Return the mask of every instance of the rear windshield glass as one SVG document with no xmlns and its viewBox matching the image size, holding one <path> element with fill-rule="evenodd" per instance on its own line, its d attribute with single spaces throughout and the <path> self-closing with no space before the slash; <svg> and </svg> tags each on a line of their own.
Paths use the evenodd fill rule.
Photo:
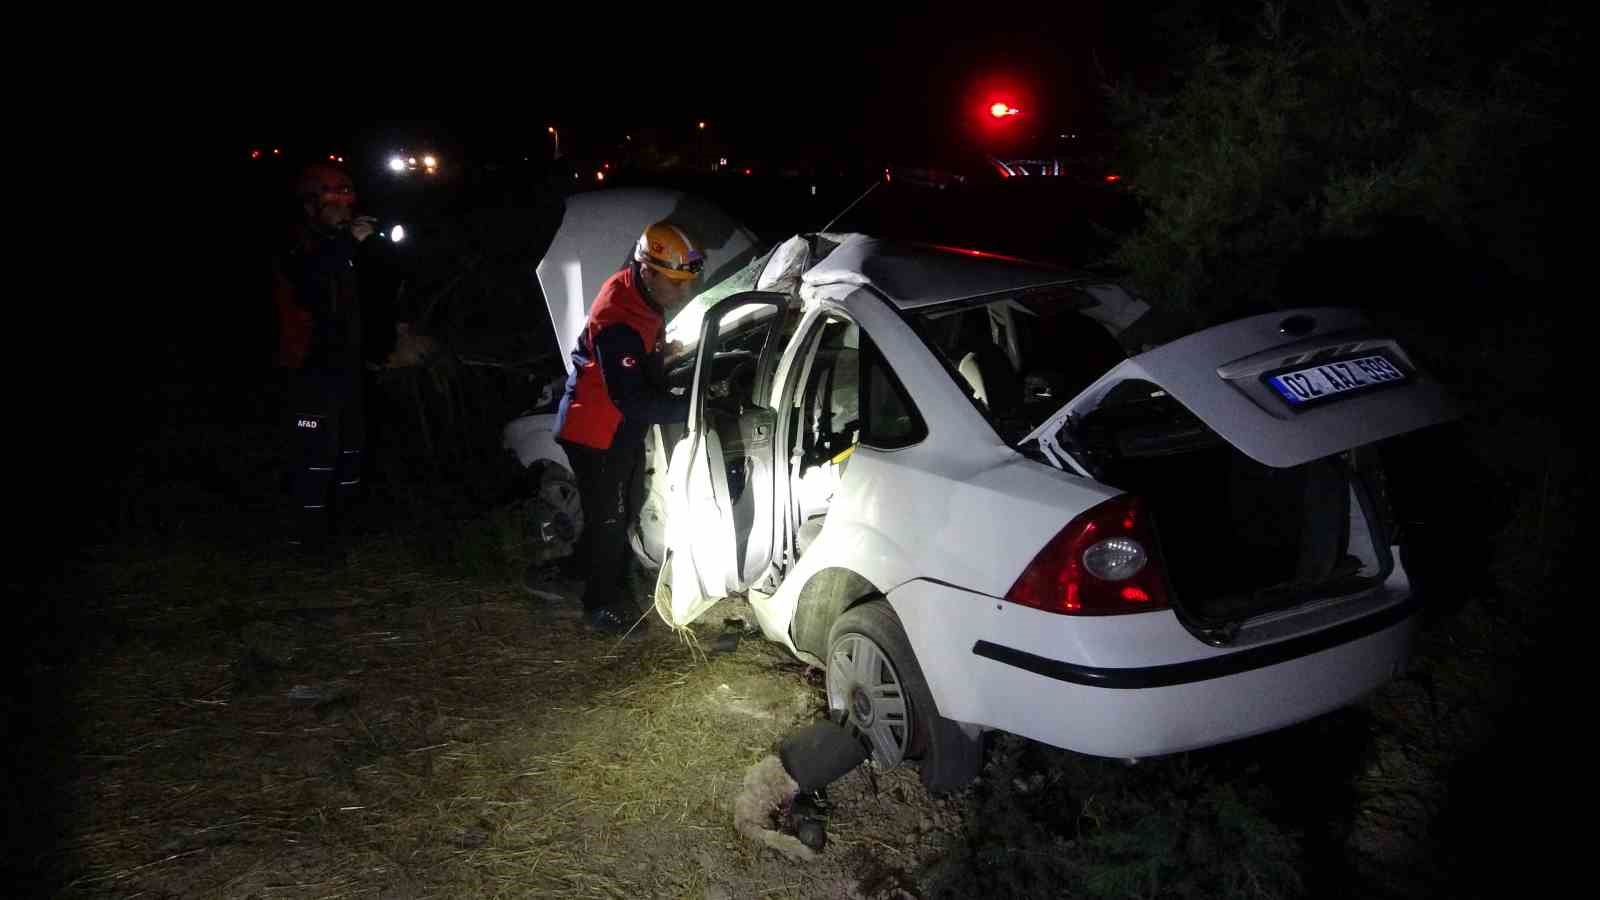
<svg viewBox="0 0 1600 900">
<path fill-rule="evenodd" d="M 1080 312 L 1095 303 L 1086 293 L 1071 289 L 943 305 L 914 311 L 909 317 L 913 327 L 944 362 L 948 372 L 1006 442 L 1015 444 L 1100 376 L 1126 357 L 1121 347 L 1105 327 Z"/>
</svg>

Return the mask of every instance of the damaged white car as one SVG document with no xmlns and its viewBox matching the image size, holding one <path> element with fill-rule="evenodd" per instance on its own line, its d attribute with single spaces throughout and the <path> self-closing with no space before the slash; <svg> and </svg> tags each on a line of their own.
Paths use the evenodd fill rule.
<svg viewBox="0 0 1600 900">
<path fill-rule="evenodd" d="M 731 224 L 707 235 L 711 287 L 668 327 L 693 353 L 676 367 L 692 397 L 688 426 L 655 428 L 648 437 L 648 486 L 632 538 L 637 556 L 660 573 L 655 605 L 669 624 L 688 624 L 723 596 L 745 594 L 765 635 L 825 671 L 829 708 L 868 737 L 879 765 L 918 759 L 930 788 L 956 789 L 977 773 L 981 732 L 994 728 L 1090 755 L 1131 759 L 1199 748 L 1279 728 L 1353 702 L 1403 669 L 1419 610 L 1398 555 L 1382 445 L 1457 416 L 1444 390 L 1396 343 L 1346 309 L 1301 309 L 1229 322 L 1129 357 L 1116 339 L 1147 307 L 1106 280 L 962 249 L 900 245 L 857 234 L 799 235 L 762 254 L 749 233 Z M 634 233 L 681 210 L 687 198 L 666 191 L 613 191 L 577 196 L 538 272 L 563 349 L 571 346 L 596 286 L 620 265 Z M 548 414 L 513 421 L 505 437 L 523 465 L 543 467 L 559 492 L 564 461 Z"/>
</svg>

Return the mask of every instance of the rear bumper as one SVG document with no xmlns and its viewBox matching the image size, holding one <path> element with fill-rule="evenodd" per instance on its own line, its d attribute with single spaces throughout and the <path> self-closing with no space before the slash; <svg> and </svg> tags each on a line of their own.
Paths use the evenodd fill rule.
<svg viewBox="0 0 1600 900">
<path fill-rule="evenodd" d="M 1414 616 L 1421 606 L 1414 596 L 1379 612 L 1312 633 L 1270 644 L 1197 660 L 1156 666 L 1107 668 L 1087 666 L 1056 660 L 982 640 L 977 641 L 971 650 L 975 655 L 1000 662 L 1056 681 L 1114 690 L 1133 690 L 1176 686 L 1231 676 L 1287 662 L 1384 631 Z"/>
<path fill-rule="evenodd" d="M 1103 645 L 1113 629 L 1127 629 L 1127 647 L 1141 641 L 1168 650 L 1183 646 L 1169 631 L 1183 626 L 1156 613 L 1089 620 L 1039 614 L 1021 618 L 1016 607 L 948 586 L 923 583 L 891 592 L 890 598 L 905 625 L 942 715 L 967 723 L 1002 730 L 1081 753 L 1116 758 L 1156 756 L 1214 745 L 1278 729 L 1355 702 L 1403 671 L 1415 631 L 1417 604 L 1406 599 L 1308 634 L 1232 651 L 1208 647 L 1183 632 L 1193 652 L 1161 665 L 1131 665 L 1133 654 L 1118 654 L 1117 665 L 1088 665 L 1059 659 L 1049 648 L 1077 648 L 1086 658 L 1090 647 Z"/>
</svg>

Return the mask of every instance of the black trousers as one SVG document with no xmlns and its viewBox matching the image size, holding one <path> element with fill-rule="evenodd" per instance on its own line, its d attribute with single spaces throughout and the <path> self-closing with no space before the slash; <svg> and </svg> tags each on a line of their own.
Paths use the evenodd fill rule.
<svg viewBox="0 0 1600 900">
<path fill-rule="evenodd" d="M 576 478 L 584 514 L 584 526 L 575 548 L 575 564 L 587 579 L 582 601 L 585 612 L 605 607 L 621 607 L 626 611 L 633 609 L 631 604 L 623 604 L 631 564 L 626 530 L 637 512 L 642 486 L 643 444 L 617 445 L 604 451 L 562 441 Z"/>
<path fill-rule="evenodd" d="M 339 512 L 347 507 L 360 490 L 365 432 L 363 385 L 360 375 L 297 373 L 290 384 L 286 422 L 289 446 L 288 457 L 290 489 L 294 511 L 296 536 L 306 542 L 322 542 L 337 530 Z"/>
</svg>

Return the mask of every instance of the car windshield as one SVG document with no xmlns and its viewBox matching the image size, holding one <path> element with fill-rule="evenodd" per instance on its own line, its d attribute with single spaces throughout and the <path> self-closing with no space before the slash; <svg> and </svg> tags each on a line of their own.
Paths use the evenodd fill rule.
<svg viewBox="0 0 1600 900">
<path fill-rule="evenodd" d="M 665 330 L 665 340 L 681 349 L 674 349 L 672 356 L 679 356 L 697 347 L 700 337 L 700 327 L 706 312 L 718 302 L 735 293 L 755 290 L 759 278 L 774 250 L 769 249 L 757 255 L 747 264 L 727 277 L 707 287 L 689 301 L 668 323 Z M 776 310 L 766 305 L 752 305 L 736 311 L 722 323 L 722 328 L 728 328 L 745 317 L 765 318 Z"/>
<path fill-rule="evenodd" d="M 1002 438 L 1013 445 L 1126 356 L 1120 344 L 1103 325 L 1083 313 L 1099 303 L 1086 288 L 1058 287 L 1047 290 L 944 304 L 911 312 L 910 324 L 942 360 L 949 375 L 972 400 Z"/>
</svg>

